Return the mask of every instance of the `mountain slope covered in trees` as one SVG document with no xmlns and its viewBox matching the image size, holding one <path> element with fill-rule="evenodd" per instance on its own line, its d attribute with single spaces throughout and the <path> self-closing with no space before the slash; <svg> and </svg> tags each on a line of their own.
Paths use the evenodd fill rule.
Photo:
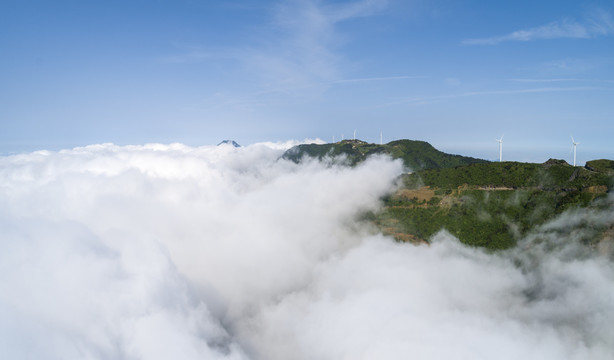
<svg viewBox="0 0 614 360">
<path fill-rule="evenodd" d="M 398 241 L 419 242 L 428 242 L 431 236 L 444 228 L 457 237 L 465 244 L 493 249 L 503 249 L 515 246 L 518 241 L 540 226 L 569 210 L 599 211 L 612 206 L 609 194 L 613 187 L 614 161 L 605 159 L 589 161 L 584 167 L 572 166 L 562 160 L 551 159 L 544 163 L 494 162 L 464 156 L 447 154 L 436 149 L 427 142 L 411 140 L 400 140 L 381 145 L 368 143 L 358 140 L 347 140 L 331 144 L 306 144 L 293 147 L 284 154 L 283 158 L 297 162 L 306 157 L 322 159 L 326 157 L 343 157 L 348 164 L 353 166 L 374 154 L 386 154 L 396 159 L 401 159 L 407 168 L 414 172 L 402 176 L 399 189 L 385 198 L 380 212 L 366 215 L 383 233 L 394 236 Z M 604 240 L 611 241 L 614 237 L 614 219 L 596 224 L 580 223 L 574 229 L 585 244 L 595 246 Z"/>
<path fill-rule="evenodd" d="M 591 210 L 602 210 L 612 206 L 607 195 L 613 187 L 614 161 L 608 160 L 589 161 L 585 167 L 574 167 L 561 160 L 551 160 L 542 164 L 510 162 L 473 164 L 451 168 L 429 169 L 415 172 L 403 176 L 401 188 L 393 194 L 384 199 L 384 208 L 378 213 L 373 215 L 372 219 L 384 233 L 391 235 L 401 241 L 426 241 L 439 230 L 446 229 L 466 244 L 494 249 L 502 249 L 514 246 L 518 240 L 526 236 L 534 229 L 568 210 L 580 209 Z M 614 234 L 614 219 L 600 226 L 583 224 L 575 230 L 581 231 L 585 243 L 594 245 Z"/>
</svg>

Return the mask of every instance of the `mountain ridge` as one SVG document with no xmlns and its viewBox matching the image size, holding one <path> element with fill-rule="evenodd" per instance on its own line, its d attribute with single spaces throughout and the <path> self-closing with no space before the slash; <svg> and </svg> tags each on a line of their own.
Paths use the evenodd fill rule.
<svg viewBox="0 0 614 360">
<path fill-rule="evenodd" d="M 386 154 L 395 159 L 401 159 L 406 167 L 412 170 L 443 168 L 453 167 L 475 163 L 487 163 L 487 160 L 445 153 L 438 150 L 428 143 L 424 141 L 403 139 L 390 142 L 386 144 L 377 144 L 369 143 L 359 140 L 344 140 L 336 143 L 318 144 L 303 144 L 292 147 L 283 154 L 282 158 L 296 162 L 300 162 L 304 156 L 321 159 L 328 157 L 333 157 L 345 156 L 350 165 L 355 165 L 363 161 L 368 157 L 375 154 Z"/>
<path fill-rule="evenodd" d="M 226 139 L 217 144 L 217 146 L 228 145 L 235 147 L 241 147 L 238 143 L 233 140 Z"/>
</svg>

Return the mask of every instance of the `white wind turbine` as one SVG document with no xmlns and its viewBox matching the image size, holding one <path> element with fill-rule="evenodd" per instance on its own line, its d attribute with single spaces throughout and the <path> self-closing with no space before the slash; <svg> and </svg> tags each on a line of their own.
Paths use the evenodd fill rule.
<svg viewBox="0 0 614 360">
<path fill-rule="evenodd" d="M 503 134 L 500 139 L 496 139 L 496 140 L 499 144 L 499 156 L 500 154 L 499 162 L 502 162 L 502 152 Z"/>
<path fill-rule="evenodd" d="M 571 136 L 573 152 L 573 166 L 576 166 L 576 146 L 581 143 L 578 142 L 575 142 L 573 136 Z"/>
<path fill-rule="evenodd" d="M 355 128 L 353 136 L 353 140 L 356 140 L 356 130 Z"/>
</svg>

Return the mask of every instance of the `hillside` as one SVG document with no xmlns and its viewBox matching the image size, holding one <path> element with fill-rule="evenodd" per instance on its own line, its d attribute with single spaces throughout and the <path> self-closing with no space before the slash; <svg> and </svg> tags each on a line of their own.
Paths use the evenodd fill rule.
<svg viewBox="0 0 614 360">
<path fill-rule="evenodd" d="M 382 145 L 369 143 L 358 140 L 344 140 L 336 143 L 320 144 L 304 144 L 296 146 L 288 150 L 282 157 L 291 161 L 298 162 L 304 157 L 312 157 L 317 158 L 345 156 L 350 165 L 354 165 L 364 160 L 369 156 L 375 154 L 388 154 L 393 158 L 402 160 L 407 168 L 414 170 L 448 168 L 470 164 L 487 163 L 486 160 L 479 159 L 457 155 L 447 154 L 436 149 L 428 143 L 423 141 L 409 140 L 399 140 L 390 142 Z"/>
<path fill-rule="evenodd" d="M 383 209 L 375 214 L 367 214 L 367 219 L 376 224 L 383 233 L 394 236 L 398 241 L 417 242 L 428 242 L 430 237 L 442 229 L 446 229 L 466 244 L 491 249 L 503 249 L 515 246 L 517 242 L 539 226 L 568 210 L 575 209 L 603 209 L 608 207 L 607 195 L 614 186 L 614 161 L 602 159 L 587 162 L 585 167 L 575 167 L 562 160 L 551 159 L 542 164 L 511 162 L 492 162 L 464 156 L 447 154 L 436 149 L 427 142 L 411 140 L 400 140 L 381 145 L 368 143 L 358 140 L 346 140 L 335 143 L 298 145 L 284 153 L 283 158 L 299 163 L 305 156 L 319 159 L 344 157 L 349 165 L 353 166 L 374 154 L 387 154 L 393 158 L 403 160 L 405 166 L 414 172 L 402 176 L 400 189 L 383 200 Z M 576 230 L 581 234 L 582 241 L 593 246 L 606 237 L 614 234 L 614 219 L 602 226 L 583 225 Z"/>
<path fill-rule="evenodd" d="M 404 181 L 407 187 L 414 188 L 420 184 L 447 189 L 454 188 L 464 185 L 487 187 L 509 187 L 513 189 L 535 187 L 542 189 L 581 189 L 589 186 L 600 185 L 609 185 L 610 175 L 607 160 L 599 160 L 588 162 L 586 167 L 574 167 L 561 160 L 551 159 L 542 164 L 510 162 L 500 162 L 473 164 L 457 169 L 453 168 L 430 169 L 418 172 L 405 176 Z"/>
<path fill-rule="evenodd" d="M 372 218 L 384 233 L 392 235 L 400 241 L 425 242 L 440 229 L 445 228 L 466 244 L 494 249 L 513 247 L 517 241 L 535 228 L 567 210 L 574 208 L 603 208 L 610 205 L 604 200 L 613 186 L 614 160 L 597 160 L 588 162 L 584 168 L 572 166 L 563 161 L 552 159 L 542 164 L 509 162 L 472 164 L 453 168 L 427 169 L 403 176 L 401 189 L 384 200 L 384 209 Z M 594 244 L 604 237 L 599 234 L 611 233 L 614 221 L 604 228 L 583 228 L 583 242 Z"/>
<path fill-rule="evenodd" d="M 374 154 L 387 154 L 393 158 L 403 160 L 405 166 L 414 172 L 402 176 L 400 189 L 383 200 L 383 209 L 375 214 L 368 214 L 367 218 L 378 226 L 383 233 L 394 236 L 398 241 L 419 242 L 428 242 L 430 237 L 442 229 L 446 229 L 466 244 L 491 249 L 503 249 L 515 246 L 516 242 L 541 225 L 570 209 L 602 209 L 611 205 L 606 201 L 607 195 L 614 186 L 614 161 L 602 159 L 587 162 L 585 167 L 575 167 L 562 160 L 551 159 L 542 164 L 511 162 L 492 162 L 464 156 L 447 154 L 436 149 L 427 142 L 411 140 L 400 140 L 381 145 L 368 143 L 358 140 L 345 140 L 338 143 L 297 145 L 284 153 L 283 158 L 297 162 L 306 157 L 322 159 L 326 157 L 344 157 L 349 165 L 353 166 Z M 614 220 L 606 225 L 599 227 L 584 225 L 579 231 L 585 244 L 594 245 L 604 238 L 604 234 L 614 234 Z"/>
</svg>

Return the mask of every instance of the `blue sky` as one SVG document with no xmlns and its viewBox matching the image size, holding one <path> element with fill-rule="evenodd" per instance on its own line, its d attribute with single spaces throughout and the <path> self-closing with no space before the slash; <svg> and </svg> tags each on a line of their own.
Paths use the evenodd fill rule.
<svg viewBox="0 0 614 360">
<path fill-rule="evenodd" d="M 0 154 L 46 149 L 56 150 L 95 143 L 138 144 L 152 142 L 180 142 L 192 145 L 213 144 L 230 137 L 242 144 L 293 139 L 351 137 L 355 128 L 360 139 L 377 143 L 381 130 L 385 141 L 402 138 L 425 140 L 444 151 L 492 159 L 498 158 L 497 138 L 504 134 L 504 160 L 544 161 L 551 157 L 571 159 L 571 133 L 578 142 L 578 162 L 614 156 L 614 1 L 517 1 L 513 2 L 424 0 L 410 1 L 203 1 L 193 0 L 55 1 L 3 0 L 0 9 Z"/>
</svg>

